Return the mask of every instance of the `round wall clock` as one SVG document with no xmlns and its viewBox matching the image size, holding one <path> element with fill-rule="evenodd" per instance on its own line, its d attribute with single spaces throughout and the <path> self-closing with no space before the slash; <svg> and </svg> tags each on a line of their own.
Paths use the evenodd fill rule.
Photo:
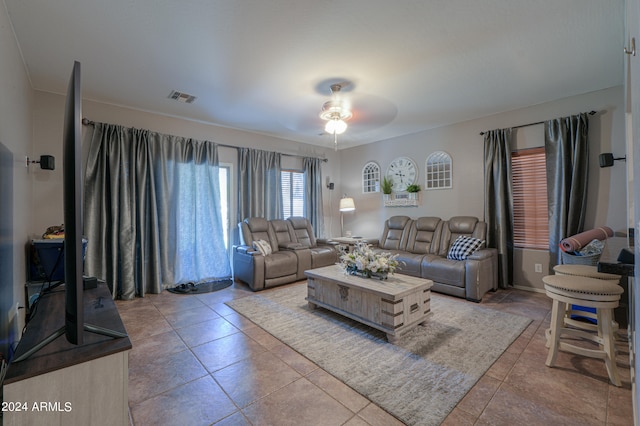
<svg viewBox="0 0 640 426">
<path fill-rule="evenodd" d="M 391 179 L 393 192 L 406 191 L 407 186 L 413 184 L 417 181 L 418 171 L 415 162 L 411 159 L 407 157 L 398 157 L 393 160 L 388 167 L 386 173 L 387 178 Z"/>
</svg>

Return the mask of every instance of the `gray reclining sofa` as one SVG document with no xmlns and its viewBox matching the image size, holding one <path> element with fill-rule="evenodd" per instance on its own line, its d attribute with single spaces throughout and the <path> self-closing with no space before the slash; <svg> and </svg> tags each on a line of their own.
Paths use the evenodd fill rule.
<svg viewBox="0 0 640 426">
<path fill-rule="evenodd" d="M 252 290 L 256 291 L 305 279 L 304 271 L 310 269 L 326 266 L 336 263 L 338 256 L 333 244 L 324 240 L 316 239 L 310 222 L 305 217 L 292 217 L 286 220 L 272 220 L 268 221 L 263 218 L 247 218 L 238 224 L 241 242 L 240 246 L 234 246 L 232 255 L 234 279 L 247 283 Z M 270 253 L 263 254 L 256 248 L 258 240 L 268 243 Z"/>
<path fill-rule="evenodd" d="M 398 254 L 398 260 L 402 262 L 396 272 L 403 274 L 430 279 L 434 282 L 432 290 L 442 293 L 465 298 L 472 301 L 479 302 L 487 291 L 497 289 L 497 250 L 492 248 L 480 248 L 461 261 L 447 258 L 453 244 L 459 236 L 472 237 L 481 240 L 486 240 L 486 224 L 475 217 L 465 216 L 452 217 L 447 221 L 437 217 L 421 217 L 414 220 L 407 216 L 394 216 L 386 220 L 381 240 L 369 240 L 376 250 Z"/>
</svg>

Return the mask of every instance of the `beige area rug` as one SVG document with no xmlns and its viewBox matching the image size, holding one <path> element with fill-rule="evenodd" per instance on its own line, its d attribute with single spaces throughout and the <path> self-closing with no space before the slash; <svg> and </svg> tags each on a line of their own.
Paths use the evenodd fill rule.
<svg viewBox="0 0 640 426">
<path fill-rule="evenodd" d="M 306 301 L 306 285 L 297 284 L 255 294 L 228 302 L 228 305 L 406 424 L 411 425 L 438 425 L 513 341 L 517 338 L 530 322 L 528 318 L 483 308 L 473 303 L 432 294 L 431 314 L 425 326 L 419 326 L 405 335 L 395 344 L 387 343 L 384 333 L 321 308 L 311 311 Z"/>
</svg>

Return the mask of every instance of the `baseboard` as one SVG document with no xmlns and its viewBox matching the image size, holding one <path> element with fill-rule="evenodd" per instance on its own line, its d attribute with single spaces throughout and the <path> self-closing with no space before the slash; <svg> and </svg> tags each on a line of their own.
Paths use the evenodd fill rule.
<svg viewBox="0 0 640 426">
<path fill-rule="evenodd" d="M 536 288 L 524 286 L 514 285 L 513 287 L 516 289 L 521 290 L 534 292 L 541 293 L 545 293 L 545 290 L 543 289 Z"/>
</svg>

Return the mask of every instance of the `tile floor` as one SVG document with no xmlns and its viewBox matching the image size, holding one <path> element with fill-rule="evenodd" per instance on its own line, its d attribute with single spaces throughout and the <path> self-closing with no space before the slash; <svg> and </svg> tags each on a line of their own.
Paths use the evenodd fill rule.
<svg viewBox="0 0 640 426">
<path fill-rule="evenodd" d="M 118 301 L 117 306 L 133 343 L 129 361 L 129 401 L 131 422 L 135 425 L 350 425 L 401 425 L 399 421 L 225 305 L 225 301 L 253 294 L 246 286 L 236 283 L 231 287 L 217 292 L 198 295 L 177 295 L 166 292 L 130 301 Z M 496 362 L 453 410 L 443 424 L 448 425 L 552 425 L 633 425 L 627 344 L 620 341 L 618 361 L 623 382 L 622 388 L 609 385 L 603 361 L 560 353 L 557 368 L 547 368 L 544 330 L 549 326 L 551 302 L 544 294 L 510 289 L 487 294 L 481 306 L 527 316 L 534 321 Z"/>
</svg>

